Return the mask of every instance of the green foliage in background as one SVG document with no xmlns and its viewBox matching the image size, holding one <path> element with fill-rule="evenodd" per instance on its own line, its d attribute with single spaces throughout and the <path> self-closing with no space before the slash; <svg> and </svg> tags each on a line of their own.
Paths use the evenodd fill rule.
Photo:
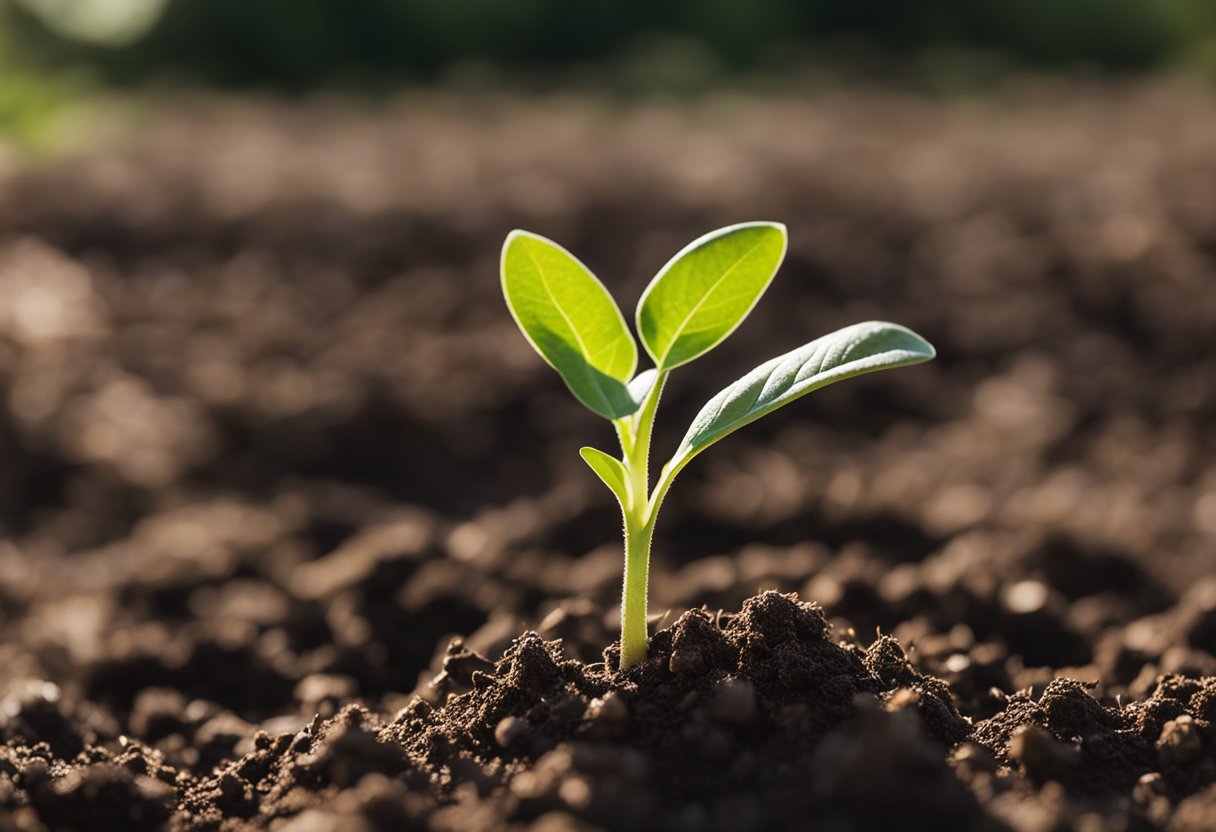
<svg viewBox="0 0 1216 832">
<path fill-rule="evenodd" d="M 936 52 L 992 52 L 1013 65 L 1050 69 L 1146 70 L 1182 62 L 1212 67 L 1216 60 L 1216 3 L 1206 0 L 931 0 L 911 4 L 905 0 L 674 0 L 662 3 L 639 0 L 356 0 L 0 0 L 14 11 L 7 23 L 20 29 L 36 61 L 87 63 L 111 81 L 134 82 L 166 76 L 219 84 L 267 84 L 298 89 L 338 81 L 404 77 L 429 81 L 466 65 L 532 72 L 558 82 L 569 67 L 628 64 L 661 43 L 684 44 L 669 57 L 725 71 L 780 70 L 818 61 L 835 64 L 842 54 L 881 56 L 896 78 L 903 60 Z"/>
<path fill-rule="evenodd" d="M 23 149 L 37 151 L 46 148 L 50 140 L 54 119 L 67 99 L 59 84 L 51 83 L 33 74 L 16 69 L 0 66 L 0 137 Z"/>
<path fill-rule="evenodd" d="M 49 150 L 55 139 L 55 125 L 60 115 L 90 87 L 78 69 L 38 70 L 24 48 L 16 27 L 4 24 L 9 21 L 8 12 L 0 0 L 0 141 L 29 152 L 38 153 Z"/>
</svg>

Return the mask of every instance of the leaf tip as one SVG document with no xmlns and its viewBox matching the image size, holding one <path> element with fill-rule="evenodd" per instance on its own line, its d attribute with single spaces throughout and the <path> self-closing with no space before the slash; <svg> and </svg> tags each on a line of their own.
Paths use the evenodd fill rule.
<svg viewBox="0 0 1216 832">
<path fill-rule="evenodd" d="M 843 331 L 856 329 L 873 333 L 887 333 L 899 337 L 899 344 L 892 346 L 903 352 L 918 357 L 914 364 L 931 360 L 937 356 L 936 348 L 925 338 L 915 331 L 903 325 L 886 321 L 867 321 L 847 328 Z"/>
<path fill-rule="evenodd" d="M 521 229 L 516 228 L 508 232 L 504 239 L 500 255 L 500 274 L 505 283 L 507 276 L 507 259 L 510 251 L 517 241 L 529 235 L 531 233 Z"/>
<path fill-rule="evenodd" d="M 543 240 L 543 238 L 533 232 L 528 231 L 520 228 L 515 228 L 508 232 L 504 240 L 503 247 L 504 254 L 514 245 L 518 242 L 524 240 Z"/>
<path fill-rule="evenodd" d="M 728 227 L 721 231 L 728 231 L 751 230 L 774 232 L 781 239 L 783 246 L 788 242 L 788 228 L 784 223 L 775 221 L 751 221 Z"/>
<path fill-rule="evenodd" d="M 937 355 L 936 349 L 932 343 L 918 333 L 906 327 L 900 327 L 911 337 L 913 347 L 910 351 L 917 352 L 923 356 L 923 361 L 928 361 L 934 359 Z"/>
<path fill-rule="evenodd" d="M 777 222 L 770 222 L 766 225 L 776 231 L 780 239 L 781 251 L 779 257 L 779 262 L 778 267 L 783 262 L 788 251 L 789 243 L 788 227 L 783 223 Z"/>
</svg>

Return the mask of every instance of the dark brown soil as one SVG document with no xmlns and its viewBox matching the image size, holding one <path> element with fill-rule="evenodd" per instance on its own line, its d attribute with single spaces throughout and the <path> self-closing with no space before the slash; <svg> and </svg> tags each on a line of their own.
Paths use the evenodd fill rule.
<svg viewBox="0 0 1216 832">
<path fill-rule="evenodd" d="M 527 102 L 414 97 L 371 110 L 340 102 L 188 101 L 162 107 L 130 135 L 53 162 L 0 162 L 0 830 L 554 830 L 978 829 L 1190 832 L 1216 828 L 1216 118 L 1208 93 L 1158 84 L 1147 88 L 1023 90 L 989 102 L 939 102 L 862 92 L 627 105 L 559 98 Z M 831 388 L 742 432 L 692 465 L 669 499 L 655 543 L 652 660 L 619 674 L 613 653 L 620 574 L 617 510 L 575 453 L 582 443 L 610 447 L 611 431 L 572 401 L 515 330 L 498 294 L 497 251 L 506 230 L 521 225 L 560 239 L 593 266 L 628 307 L 670 252 L 706 229 L 745 219 L 782 219 L 791 229 L 791 253 L 773 289 L 730 343 L 673 377 L 659 415 L 658 453 L 672 449 L 701 402 L 751 366 L 833 327 L 873 317 L 908 323 L 939 347 L 934 363 Z"/>
</svg>

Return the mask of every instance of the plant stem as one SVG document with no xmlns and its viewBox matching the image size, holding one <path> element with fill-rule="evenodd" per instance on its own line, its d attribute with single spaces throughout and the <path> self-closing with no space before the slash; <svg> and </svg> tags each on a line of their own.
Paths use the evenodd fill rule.
<svg viewBox="0 0 1216 832">
<path fill-rule="evenodd" d="M 625 562 L 621 614 L 621 651 L 620 668 L 625 669 L 646 660 L 648 645 L 647 606 L 649 560 L 653 533 L 657 511 L 652 510 L 649 489 L 649 452 L 654 416 L 667 373 L 660 373 L 634 418 L 618 421 L 625 466 L 627 470 L 627 498 L 623 506 L 624 522 Z"/>
<path fill-rule="evenodd" d="M 621 644 L 620 668 L 625 669 L 646 660 L 648 646 L 647 607 L 649 557 L 654 523 L 644 523 L 640 527 L 628 528 L 631 524 L 627 522 L 625 538 L 625 562 L 622 601 Z"/>
</svg>

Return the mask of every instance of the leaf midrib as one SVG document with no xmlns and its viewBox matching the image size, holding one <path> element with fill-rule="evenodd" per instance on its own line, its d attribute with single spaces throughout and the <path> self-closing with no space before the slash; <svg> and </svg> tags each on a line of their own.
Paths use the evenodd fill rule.
<svg viewBox="0 0 1216 832">
<path fill-rule="evenodd" d="M 834 363 L 828 371 L 824 369 L 826 354 L 833 345 L 821 344 L 813 351 L 794 374 L 794 380 L 777 396 L 757 407 L 781 364 L 776 365 L 764 375 L 764 380 L 750 403 L 740 416 L 723 425 L 718 425 L 712 430 L 701 434 L 687 445 L 681 444 L 681 452 L 693 451 L 711 444 L 719 437 L 755 420 L 758 416 L 775 409 L 778 401 L 800 386 L 812 384 L 821 376 L 863 359 L 856 359 L 846 362 Z M 715 410 L 714 415 L 708 422 L 711 426 L 718 420 L 729 402 L 729 397 L 724 397 Z M 813 362 L 817 364 L 815 371 L 805 376 L 801 373 Z M 854 341 L 839 351 L 846 352 L 859 342 Z M 865 358 L 883 355 L 896 350 L 885 350 Z"/>
<path fill-rule="evenodd" d="M 698 312 L 708 299 L 723 281 L 764 242 L 762 236 L 724 272 L 709 288 L 689 312 L 673 334 L 664 352 L 657 363 L 661 366 L 665 364 L 676 344 L 694 315 Z"/>
<path fill-rule="evenodd" d="M 578 331 L 549 286 L 544 270 L 531 250 L 525 250 L 536 271 L 541 283 L 554 307 L 558 311 L 577 343 L 583 356 L 589 358 L 589 351 Z M 612 406 L 594 374 L 588 372 L 587 374 L 606 411 L 612 411 Z"/>
</svg>

